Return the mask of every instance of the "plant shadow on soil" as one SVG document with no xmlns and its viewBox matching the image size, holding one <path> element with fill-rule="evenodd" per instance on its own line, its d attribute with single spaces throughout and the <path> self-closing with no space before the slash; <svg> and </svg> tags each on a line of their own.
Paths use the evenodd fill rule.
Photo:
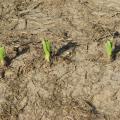
<svg viewBox="0 0 120 120">
<path fill-rule="evenodd" d="M 116 60 L 117 55 L 120 51 L 120 43 L 116 43 L 115 46 L 115 47 L 112 52 L 112 59 L 113 61 Z M 115 32 L 114 35 L 113 39 L 114 38 L 119 38 L 120 37 L 120 33 L 119 32 Z"/>
<path fill-rule="evenodd" d="M 55 56 L 59 56 L 63 54 L 65 52 L 70 49 L 74 49 L 78 46 L 80 46 L 75 42 L 70 42 L 72 41 L 68 42 L 65 46 L 64 44 L 61 48 L 59 48 Z"/>
<path fill-rule="evenodd" d="M 6 65 L 7 66 L 9 66 L 11 63 L 11 59 L 7 56 L 5 57 Z"/>
<path fill-rule="evenodd" d="M 29 47 L 27 46 L 28 47 L 18 48 L 20 47 L 14 48 L 14 50 L 16 53 L 16 55 L 15 56 L 11 58 L 8 56 L 5 57 L 6 65 L 7 66 L 9 66 L 10 65 L 12 60 L 27 52 L 28 50 L 29 52 Z"/>
</svg>

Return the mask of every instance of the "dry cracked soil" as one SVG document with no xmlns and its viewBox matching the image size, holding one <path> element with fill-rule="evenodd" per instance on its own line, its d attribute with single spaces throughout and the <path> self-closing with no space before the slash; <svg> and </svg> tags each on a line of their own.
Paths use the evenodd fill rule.
<svg viewBox="0 0 120 120">
<path fill-rule="evenodd" d="M 119 52 L 120 34 L 120 0 L 0 0 L 0 44 L 5 47 L 7 55 L 6 62 L 6 66 L 0 66 L 0 120 L 120 120 L 120 56 Z M 52 44 L 52 50 L 51 65 L 44 60 L 44 55 L 41 42 L 45 38 L 50 40 Z M 113 41 L 118 48 L 114 60 L 110 61 L 105 52 L 105 42 L 109 39 L 113 39 Z"/>
</svg>

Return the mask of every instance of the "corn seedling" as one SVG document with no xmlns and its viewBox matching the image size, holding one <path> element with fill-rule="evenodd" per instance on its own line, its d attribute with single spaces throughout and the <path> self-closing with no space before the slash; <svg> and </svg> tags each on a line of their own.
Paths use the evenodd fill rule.
<svg viewBox="0 0 120 120">
<path fill-rule="evenodd" d="M 4 47 L 0 47 L 0 65 L 4 65 L 5 63 L 5 59 L 6 55 L 5 48 Z"/>
<path fill-rule="evenodd" d="M 113 45 L 112 41 L 108 40 L 105 44 L 105 46 L 106 52 L 109 58 L 111 58 L 113 51 Z"/>
<path fill-rule="evenodd" d="M 49 62 L 50 62 L 51 52 L 51 44 L 49 40 L 44 39 L 42 42 L 44 52 L 45 58 L 46 61 Z"/>
</svg>

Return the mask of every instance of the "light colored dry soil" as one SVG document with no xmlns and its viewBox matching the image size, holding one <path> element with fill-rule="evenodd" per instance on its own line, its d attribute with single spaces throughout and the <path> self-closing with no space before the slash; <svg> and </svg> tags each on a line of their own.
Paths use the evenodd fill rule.
<svg viewBox="0 0 120 120">
<path fill-rule="evenodd" d="M 5 46 L 10 63 L 7 67 L 1 67 L 0 74 L 5 70 L 4 77 L 0 79 L 0 120 L 120 120 L 120 56 L 118 52 L 115 61 L 109 61 L 105 52 L 104 43 L 105 45 L 105 41 L 114 37 L 114 41 L 120 41 L 119 35 L 115 37 L 115 33 L 120 33 L 120 0 L 0 0 L 0 44 Z M 53 55 L 57 54 L 57 56 L 53 56 L 51 65 L 44 60 L 44 58 L 41 41 L 45 38 L 51 39 L 52 45 Z"/>
</svg>

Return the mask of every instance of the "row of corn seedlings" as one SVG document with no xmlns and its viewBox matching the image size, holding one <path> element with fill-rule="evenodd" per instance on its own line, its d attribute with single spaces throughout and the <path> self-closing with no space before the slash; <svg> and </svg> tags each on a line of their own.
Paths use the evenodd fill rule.
<svg viewBox="0 0 120 120">
<path fill-rule="evenodd" d="M 43 49 L 44 53 L 44 57 L 47 62 L 50 62 L 51 58 L 51 51 L 52 53 L 51 49 L 52 45 L 51 47 L 51 43 L 48 39 L 44 39 L 42 42 Z M 108 40 L 105 44 L 105 49 L 107 54 L 109 58 L 110 60 L 113 54 L 113 42 L 110 40 Z M 0 47 L 0 65 L 3 65 L 1 66 L 5 65 L 5 62 L 6 52 L 4 47 Z"/>
</svg>

